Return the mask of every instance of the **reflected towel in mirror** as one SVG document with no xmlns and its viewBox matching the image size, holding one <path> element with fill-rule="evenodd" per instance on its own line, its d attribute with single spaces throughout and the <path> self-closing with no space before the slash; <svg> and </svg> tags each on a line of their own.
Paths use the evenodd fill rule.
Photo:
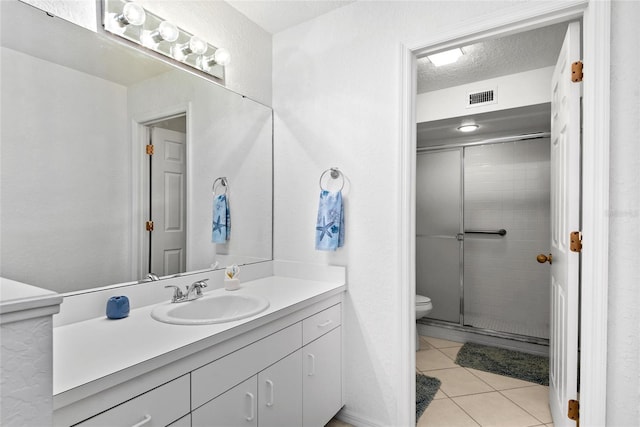
<svg viewBox="0 0 640 427">
<path fill-rule="evenodd" d="M 315 246 L 317 250 L 334 250 L 344 245 L 344 211 L 341 191 L 331 192 L 323 189 L 320 193 L 319 207 L 317 218 Z"/>
<path fill-rule="evenodd" d="M 212 243 L 226 243 L 230 238 L 230 234 L 231 226 L 229 204 L 225 194 L 218 195 L 215 195 L 213 199 L 213 210 L 212 233 Z"/>
</svg>

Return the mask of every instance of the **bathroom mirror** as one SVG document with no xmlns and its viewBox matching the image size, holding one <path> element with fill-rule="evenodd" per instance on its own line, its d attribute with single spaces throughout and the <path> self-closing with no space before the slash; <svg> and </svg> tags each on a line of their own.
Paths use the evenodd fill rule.
<svg viewBox="0 0 640 427">
<path fill-rule="evenodd" d="M 100 286 L 141 281 L 150 272 L 163 276 L 227 266 L 272 260 L 272 110 L 200 76 L 110 38 L 48 15 L 40 10 L 14 0 L 1 2 L 1 189 L 1 255 L 0 272 L 1 276 L 63 293 L 83 291 Z M 227 193 L 231 224 L 230 238 L 222 243 L 212 243 L 213 194 Z M 212 187 L 217 178 L 224 177 L 227 185 Z M 154 145 L 154 155 L 147 155 L 146 145 Z M 153 221 L 153 231 L 147 231 L 147 221 Z M 181 234 L 177 243 L 171 232 Z M 158 261 L 150 269 L 150 258 Z"/>
</svg>

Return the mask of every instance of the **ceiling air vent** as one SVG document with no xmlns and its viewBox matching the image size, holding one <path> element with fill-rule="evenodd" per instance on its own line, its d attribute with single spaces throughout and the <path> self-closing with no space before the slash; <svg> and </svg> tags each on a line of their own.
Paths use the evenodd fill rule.
<svg viewBox="0 0 640 427">
<path fill-rule="evenodd" d="M 494 89 L 472 92 L 468 93 L 467 100 L 467 108 L 469 108 L 491 104 L 497 103 L 497 91 L 494 87 Z"/>
</svg>

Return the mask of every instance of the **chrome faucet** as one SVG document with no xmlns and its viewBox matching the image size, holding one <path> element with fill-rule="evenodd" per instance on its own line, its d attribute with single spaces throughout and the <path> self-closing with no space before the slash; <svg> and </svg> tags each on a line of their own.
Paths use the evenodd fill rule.
<svg viewBox="0 0 640 427">
<path fill-rule="evenodd" d="M 186 287 L 186 290 L 183 292 L 179 286 L 171 285 L 164 286 L 167 288 L 174 288 L 174 293 L 171 302 L 176 303 L 190 301 L 197 299 L 203 296 L 202 289 L 208 286 L 205 282 L 209 279 L 202 279 L 204 280 L 197 281 Z"/>
</svg>

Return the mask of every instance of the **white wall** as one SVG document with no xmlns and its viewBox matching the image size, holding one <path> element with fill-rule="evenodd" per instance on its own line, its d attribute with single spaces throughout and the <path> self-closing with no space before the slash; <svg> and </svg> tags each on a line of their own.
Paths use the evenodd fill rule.
<svg viewBox="0 0 640 427">
<path fill-rule="evenodd" d="M 275 123 L 275 258 L 348 266 L 348 295 L 345 313 L 345 391 L 346 413 L 372 424 L 388 426 L 397 424 L 399 406 L 407 402 L 398 402 L 401 356 L 399 282 L 400 272 L 398 238 L 399 223 L 398 209 L 400 194 L 399 170 L 400 140 L 400 62 L 401 43 L 434 37 L 442 30 L 462 21 L 493 12 L 507 4 L 496 2 L 356 2 L 333 12 L 274 35 L 273 83 Z M 324 169 L 337 165 L 343 170 L 350 184 L 345 192 L 346 235 L 344 247 L 334 254 L 314 251 L 314 231 L 318 194 L 318 178 Z"/>
<path fill-rule="evenodd" d="M 232 61 L 226 68 L 226 87 L 267 105 L 271 105 L 271 78 L 272 66 L 271 62 L 272 36 L 229 5 L 225 1 L 183 0 L 160 1 L 152 0 L 135 1 L 151 12 L 171 21 L 188 32 L 198 35 L 214 46 L 227 48 L 232 56 Z M 28 3 L 89 29 L 95 31 L 98 13 L 95 0 L 24 0 Z"/>
<path fill-rule="evenodd" d="M 419 94 L 416 98 L 416 119 L 418 123 L 487 112 L 534 105 L 551 102 L 551 91 L 549 87 L 554 66 L 537 69 L 467 84 Z M 495 89 L 495 103 L 470 108 L 466 105 L 469 93 Z"/>
<path fill-rule="evenodd" d="M 640 41 L 637 25 L 640 14 L 640 2 L 624 1 L 613 1 L 612 6 L 611 63 L 611 159 L 610 192 L 609 295 L 607 414 L 607 426 L 627 426 L 636 425 L 640 419 L 640 271 L 637 264 L 640 259 L 640 248 L 637 243 L 640 237 L 640 77 L 636 71 L 640 65 L 639 55 L 629 54 L 637 51 Z"/>
<path fill-rule="evenodd" d="M 275 258 L 321 263 L 348 265 L 349 296 L 346 303 L 345 324 L 345 399 L 347 412 L 377 425 L 394 425 L 398 410 L 399 367 L 401 363 L 398 285 L 399 269 L 398 228 L 400 130 L 400 44 L 435 38 L 445 28 L 450 30 L 467 18 L 478 18 L 500 10 L 506 3 L 488 2 L 358 2 L 274 35 L 273 84 L 275 116 Z M 612 218 L 611 313 L 609 349 L 609 417 L 619 425 L 637 424 L 639 379 L 638 372 L 638 272 L 632 269 L 638 258 L 638 248 L 624 231 L 633 223 L 632 233 L 637 233 L 640 184 L 638 178 L 638 123 L 638 81 L 631 67 L 614 72 L 612 128 L 612 206 L 619 206 L 618 217 Z M 351 182 L 346 193 L 346 246 L 335 253 L 315 252 L 313 243 L 315 214 L 318 194 L 317 180 L 321 172 L 331 166 L 340 166 Z M 639 43 L 632 26 L 638 15 L 638 4 L 614 2 L 614 35 L 613 70 L 638 59 L 627 56 Z M 532 3 L 518 2 L 510 6 L 524 8 Z"/>
<path fill-rule="evenodd" d="M 128 255 L 130 238 L 128 214 L 122 210 L 130 205 L 129 189 L 130 176 L 112 165 L 127 163 L 130 154 L 127 142 L 126 87 L 9 49 L 2 47 L 2 169 L 2 276 L 61 292 L 78 289 L 96 281 L 97 276 L 106 284 L 129 280 L 130 262 Z M 100 242 L 101 251 L 85 250 L 96 246 L 91 242 Z M 30 123 L 31 126 L 9 126 L 16 123 Z M 61 283 L 59 277 L 69 278 Z"/>
</svg>

